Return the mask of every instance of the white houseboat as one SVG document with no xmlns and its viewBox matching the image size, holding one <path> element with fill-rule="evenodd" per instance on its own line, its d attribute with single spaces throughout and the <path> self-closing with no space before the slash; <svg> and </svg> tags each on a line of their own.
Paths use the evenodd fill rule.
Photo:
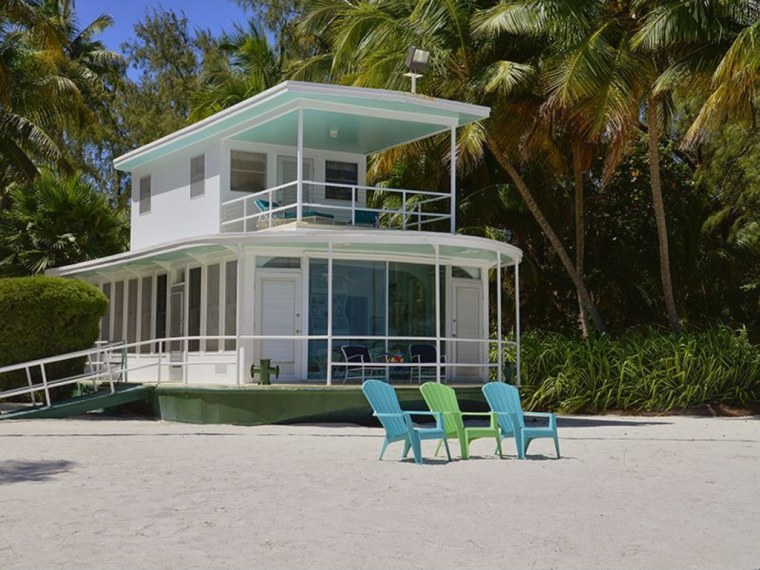
<svg viewBox="0 0 760 570">
<path fill-rule="evenodd" d="M 58 269 L 53 274 L 80 278 L 99 287 L 109 300 L 109 310 L 102 322 L 101 340 L 127 343 L 129 381 L 238 385 L 252 382 L 250 367 L 265 358 L 280 368 L 277 383 L 350 384 L 367 377 L 381 377 L 395 383 L 415 383 L 429 379 L 452 383 L 471 383 L 504 378 L 503 358 L 493 358 L 518 343 L 517 379 L 519 375 L 519 303 L 515 297 L 517 343 L 503 340 L 501 288 L 489 298 L 489 273 L 501 280 L 506 270 L 513 274 L 518 295 L 521 250 L 503 242 L 457 234 L 456 165 L 457 128 L 488 117 L 489 108 L 401 92 L 288 81 L 219 113 L 118 158 L 114 167 L 131 174 L 131 251 Z M 444 133 L 451 137 L 450 186 L 436 191 L 367 187 L 367 159 L 372 154 Z"/>
</svg>

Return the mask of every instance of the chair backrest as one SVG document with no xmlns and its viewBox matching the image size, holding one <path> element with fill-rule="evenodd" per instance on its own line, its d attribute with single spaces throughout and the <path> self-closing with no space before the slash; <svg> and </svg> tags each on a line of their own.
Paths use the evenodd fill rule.
<svg viewBox="0 0 760 570">
<path fill-rule="evenodd" d="M 362 391 L 376 414 L 400 414 L 402 411 L 395 390 L 387 383 L 376 380 L 367 380 L 362 385 Z M 402 416 L 395 417 L 380 417 L 379 419 L 386 431 L 389 438 L 393 438 L 408 432 L 408 427 Z"/>
<path fill-rule="evenodd" d="M 256 199 L 254 202 L 259 209 L 263 212 L 269 210 L 270 206 L 270 202 L 262 199 Z M 275 201 L 271 202 L 271 207 L 274 209 L 280 207 L 280 204 Z"/>
<path fill-rule="evenodd" d="M 427 344 L 412 344 L 409 349 L 412 362 L 427 363 L 437 363 L 437 353 L 435 345 Z"/>
<path fill-rule="evenodd" d="M 489 382 L 482 387 L 482 391 L 491 410 L 495 412 L 510 414 L 514 419 L 519 427 L 525 427 L 518 389 L 514 386 L 500 382 Z M 512 432 L 512 427 L 508 419 L 503 416 L 497 416 L 500 426 L 504 432 Z"/>
<path fill-rule="evenodd" d="M 344 345 L 340 347 L 347 362 L 358 362 L 371 363 L 372 361 L 368 348 L 364 345 Z"/>
<path fill-rule="evenodd" d="M 451 387 L 435 382 L 425 382 L 420 388 L 423 398 L 431 411 L 448 412 L 450 413 L 461 414 L 455 391 Z M 444 417 L 445 432 L 450 433 L 456 431 L 458 423 L 461 423 L 461 416 L 446 414 Z"/>
</svg>

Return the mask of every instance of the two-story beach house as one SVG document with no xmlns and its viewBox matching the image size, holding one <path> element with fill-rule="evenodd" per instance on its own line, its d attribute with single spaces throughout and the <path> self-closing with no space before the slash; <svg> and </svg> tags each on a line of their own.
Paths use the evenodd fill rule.
<svg viewBox="0 0 760 570">
<path fill-rule="evenodd" d="M 101 340 L 127 342 L 130 381 L 169 381 L 190 384 L 242 384 L 252 382 L 250 367 L 265 357 L 280 369 L 278 383 L 352 384 L 370 376 L 411 383 L 432 378 L 457 384 L 504 377 L 501 354 L 514 343 L 503 341 L 501 287 L 489 298 L 489 278 L 513 273 L 517 289 L 521 250 L 503 242 L 457 234 L 456 155 L 458 127 L 489 117 L 489 108 L 401 92 L 288 81 L 217 114 L 118 158 L 114 167 L 131 174 L 131 251 L 58 269 L 54 274 L 82 279 L 99 287 L 109 300 L 109 310 L 102 322 Z M 369 155 L 442 133 L 450 136 L 450 186 L 431 190 L 367 187 L 366 172 Z"/>
</svg>

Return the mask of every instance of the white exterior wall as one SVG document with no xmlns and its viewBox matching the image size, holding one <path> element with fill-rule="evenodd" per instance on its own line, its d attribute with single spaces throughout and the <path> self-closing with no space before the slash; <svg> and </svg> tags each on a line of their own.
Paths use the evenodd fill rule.
<svg viewBox="0 0 760 570">
<path fill-rule="evenodd" d="M 149 163 L 132 172 L 131 227 L 131 250 L 136 251 L 144 248 L 185 238 L 219 233 L 220 211 L 220 196 L 219 145 L 214 143 L 206 143 L 181 150 L 166 158 Z M 192 158 L 205 153 L 205 193 L 201 196 L 190 198 L 190 162 Z M 140 178 L 151 175 L 151 212 L 139 214 L 139 190 Z"/>
</svg>

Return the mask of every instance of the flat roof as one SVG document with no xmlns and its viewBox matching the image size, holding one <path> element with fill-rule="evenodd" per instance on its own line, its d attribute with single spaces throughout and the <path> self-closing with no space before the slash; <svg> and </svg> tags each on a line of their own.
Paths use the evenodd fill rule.
<svg viewBox="0 0 760 570">
<path fill-rule="evenodd" d="M 299 108 L 304 115 L 304 146 L 308 148 L 367 154 L 401 145 L 486 118 L 490 115 L 490 108 L 399 91 L 291 81 L 286 81 L 240 103 L 114 159 L 115 169 L 128 171 L 181 149 L 210 138 L 250 141 L 296 146 L 297 120 Z"/>
</svg>

